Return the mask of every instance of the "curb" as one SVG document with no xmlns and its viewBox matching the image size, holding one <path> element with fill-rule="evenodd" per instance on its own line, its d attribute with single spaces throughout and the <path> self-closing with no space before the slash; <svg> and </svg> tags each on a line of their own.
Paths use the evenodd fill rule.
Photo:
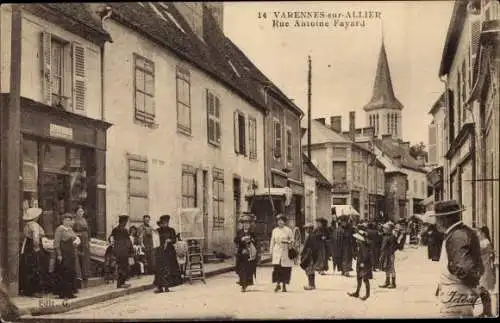
<svg viewBox="0 0 500 323">
<path fill-rule="evenodd" d="M 118 290 L 93 297 L 90 297 L 85 299 L 75 300 L 70 303 L 56 305 L 45 308 L 34 307 L 22 309 L 20 309 L 20 315 L 24 318 L 29 315 L 34 316 L 38 316 L 56 314 L 60 314 L 92 305 L 128 295 L 149 290 L 154 288 L 154 284 L 147 284 L 126 289 Z M 232 266 L 225 267 L 210 271 L 205 273 L 205 278 L 209 278 L 218 275 L 227 273 L 235 270 L 235 265 L 230 265 Z M 266 264 L 272 260 L 267 258 L 261 261 L 261 264 Z"/>
</svg>

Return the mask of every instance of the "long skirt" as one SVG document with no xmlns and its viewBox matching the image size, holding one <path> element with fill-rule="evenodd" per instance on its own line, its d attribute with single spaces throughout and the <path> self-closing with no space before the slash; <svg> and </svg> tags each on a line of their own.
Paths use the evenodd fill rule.
<svg viewBox="0 0 500 323">
<path fill-rule="evenodd" d="M 36 293 L 48 292 L 48 261 L 49 261 L 47 253 L 41 247 L 39 251 L 35 251 L 33 247 L 33 243 L 32 239 L 27 239 L 23 253 L 20 258 L 20 293 L 25 296 L 31 296 Z"/>
<path fill-rule="evenodd" d="M 155 276 L 153 284 L 157 287 L 161 288 L 172 287 L 180 285 L 183 283 L 182 277 L 175 250 L 173 246 L 169 245 L 165 250 L 162 248 L 156 248 L 156 261 Z"/>
<path fill-rule="evenodd" d="M 326 244 L 322 244 L 318 250 L 318 256 L 315 262 L 315 269 L 318 271 L 328 271 L 329 268 L 328 263 L 328 257 L 329 259 L 328 250 L 328 245 Z"/>
<path fill-rule="evenodd" d="M 272 282 L 275 283 L 281 283 L 288 284 L 290 283 L 292 267 L 284 267 L 280 265 L 274 265 L 273 267 L 272 278 Z"/>
<path fill-rule="evenodd" d="M 249 261 L 248 258 L 243 255 L 237 255 L 237 264 L 236 269 L 239 279 L 239 285 L 243 287 L 245 287 L 250 286 L 254 284 L 254 272 L 255 270 L 253 261 Z"/>
<path fill-rule="evenodd" d="M 61 245 L 62 260 L 57 265 L 56 270 L 58 281 L 58 293 L 60 297 L 71 297 L 74 293 L 77 275 L 76 266 L 76 254 L 75 249 L 71 240 L 63 242 L 62 240 Z"/>
</svg>

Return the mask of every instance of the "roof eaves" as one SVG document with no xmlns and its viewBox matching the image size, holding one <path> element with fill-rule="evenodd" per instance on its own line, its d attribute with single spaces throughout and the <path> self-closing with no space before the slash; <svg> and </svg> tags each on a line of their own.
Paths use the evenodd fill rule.
<svg viewBox="0 0 500 323">
<path fill-rule="evenodd" d="M 464 22 L 466 15 L 466 10 L 468 1 L 456 1 L 453 9 L 451 18 L 447 33 L 444 47 L 441 60 L 439 72 L 440 77 L 444 75 L 448 74 L 452 63 L 453 57 L 456 52 L 458 45 L 459 40 L 459 36 L 462 31 L 464 26 Z"/>
</svg>

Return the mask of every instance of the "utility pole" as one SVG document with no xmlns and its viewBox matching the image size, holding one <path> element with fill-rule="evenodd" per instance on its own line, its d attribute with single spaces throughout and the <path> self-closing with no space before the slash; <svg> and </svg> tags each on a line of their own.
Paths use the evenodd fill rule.
<svg viewBox="0 0 500 323">
<path fill-rule="evenodd" d="M 20 145 L 21 145 L 20 123 L 21 115 L 20 111 L 21 69 L 21 39 L 22 17 L 21 6 L 13 3 L 12 7 L 11 58 L 10 91 L 8 109 L 6 114 L 7 118 L 6 146 L 7 150 L 6 166 L 4 170 L 6 177 L 6 209 L 5 207 L 7 222 L 7 255 L 8 259 L 7 270 L 7 280 L 9 287 L 9 292 L 13 294 L 18 294 L 19 250 L 19 245 L 20 239 L 19 232 L 20 210 L 21 169 L 20 165 L 21 155 Z"/>
<path fill-rule="evenodd" d="M 310 161 L 311 159 L 311 82 L 312 82 L 311 78 L 312 78 L 311 58 L 312 57 L 308 56 L 308 131 L 307 135 L 308 151 L 308 157 Z"/>
</svg>

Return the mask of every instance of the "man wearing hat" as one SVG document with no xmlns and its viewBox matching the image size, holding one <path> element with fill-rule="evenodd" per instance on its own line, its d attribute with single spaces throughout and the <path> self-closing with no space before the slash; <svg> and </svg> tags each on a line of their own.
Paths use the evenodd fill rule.
<svg viewBox="0 0 500 323">
<path fill-rule="evenodd" d="M 441 272 L 436 293 L 438 297 L 440 305 L 440 312 L 445 317 L 472 317 L 474 304 L 479 296 L 478 286 L 480 278 L 484 272 L 484 267 L 481 258 L 480 245 L 479 240 L 473 229 L 464 224 L 461 220 L 461 213 L 463 210 L 455 200 L 448 200 L 435 203 L 435 211 L 436 225 L 437 229 L 445 234 L 440 258 L 441 268 Z"/>
<path fill-rule="evenodd" d="M 320 275 L 324 275 L 327 270 L 328 272 L 329 246 L 329 242 L 328 221 L 324 218 L 320 217 L 315 220 L 316 226 L 313 233 L 317 236 L 318 257 L 316 261 L 315 266 L 316 271 L 318 271 Z"/>
<path fill-rule="evenodd" d="M 372 267 L 372 254 L 370 248 L 370 243 L 367 237 L 367 232 L 363 230 L 358 230 L 353 236 L 356 240 L 357 248 L 356 255 L 357 253 L 356 270 L 357 284 L 356 291 L 352 293 L 348 293 L 349 296 L 354 297 L 359 297 L 359 293 L 363 282 L 365 285 L 365 296 L 359 298 L 362 300 L 365 300 L 369 298 L 370 294 L 370 285 L 369 280 L 373 278 Z"/>
<path fill-rule="evenodd" d="M 257 246 L 256 237 L 251 228 L 252 217 L 246 214 L 240 217 L 239 221 L 242 227 L 238 231 L 234 239 L 234 243 L 237 245 L 236 261 L 235 269 L 238 275 L 239 279 L 238 283 L 241 287 L 241 292 L 246 292 L 247 287 L 254 285 L 254 277 L 256 272 L 257 260 Z"/>
<path fill-rule="evenodd" d="M 113 229 L 109 238 L 110 244 L 112 245 L 118 269 L 117 288 L 126 288 L 130 287 L 130 284 L 126 284 L 126 282 L 129 277 L 129 273 L 130 267 L 129 258 L 133 256 L 133 248 L 131 240 L 130 241 L 129 233 L 126 227 L 129 218 L 128 215 L 119 215 L 119 222 L 118 226 Z"/>
<path fill-rule="evenodd" d="M 382 226 L 383 232 L 381 247 L 380 252 L 380 266 L 382 270 L 386 272 L 386 279 L 385 284 L 378 286 L 381 288 L 388 288 L 392 289 L 396 288 L 395 256 L 395 253 L 397 249 L 397 241 L 396 237 L 393 233 L 394 226 L 392 222 L 389 221 Z"/>
<path fill-rule="evenodd" d="M 318 236 L 313 233 L 314 226 L 311 222 L 304 225 L 305 236 L 304 245 L 301 252 L 300 257 L 300 266 L 305 272 L 308 278 L 308 285 L 303 288 L 306 290 L 313 290 L 316 288 L 315 283 L 315 264 L 318 258 Z"/>
</svg>

